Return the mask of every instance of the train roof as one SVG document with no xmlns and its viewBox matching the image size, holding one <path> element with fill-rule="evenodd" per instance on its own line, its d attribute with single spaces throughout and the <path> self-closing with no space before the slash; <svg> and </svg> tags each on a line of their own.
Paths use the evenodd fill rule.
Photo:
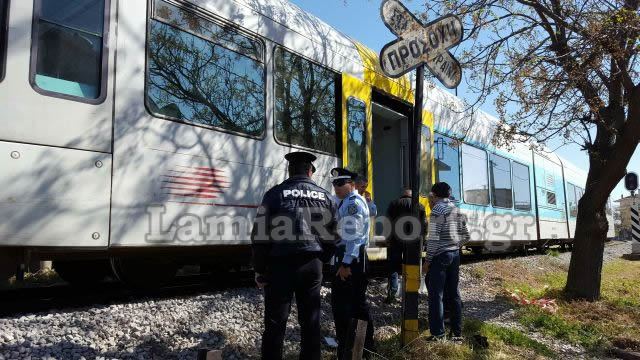
<svg viewBox="0 0 640 360">
<path fill-rule="evenodd" d="M 293 47 L 304 55 L 323 64 L 364 80 L 364 68 L 382 75 L 377 59 L 377 53 L 336 29 L 319 18 L 286 0 L 191 0 L 195 5 L 220 13 L 229 20 L 285 46 Z M 436 130 L 445 134 L 460 136 L 464 135 L 466 140 L 473 144 L 486 146 L 490 144 L 496 129 L 498 119 L 479 109 L 463 111 L 467 107 L 462 100 L 431 81 L 425 81 L 425 89 L 424 108 L 434 113 L 434 124 Z M 528 152 L 530 148 L 528 143 L 516 143 L 511 151 L 518 157 L 529 158 Z M 565 159 L 561 159 L 556 153 L 552 156 L 576 173 L 585 173 Z M 366 51 L 366 56 L 375 57 L 374 61 L 361 58 Z M 409 77 L 404 76 L 403 81 L 407 82 Z M 411 88 L 414 82 L 410 80 Z"/>
</svg>

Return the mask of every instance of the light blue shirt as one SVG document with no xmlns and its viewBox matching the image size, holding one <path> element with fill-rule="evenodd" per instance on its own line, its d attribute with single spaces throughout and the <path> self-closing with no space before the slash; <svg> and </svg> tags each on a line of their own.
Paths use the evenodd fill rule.
<svg viewBox="0 0 640 360">
<path fill-rule="evenodd" d="M 369 207 L 365 199 L 355 190 L 339 202 L 340 206 L 337 211 L 338 233 L 340 237 L 339 246 L 345 246 L 345 254 L 342 263 L 350 264 L 354 259 L 358 259 L 360 246 L 368 244 L 370 227 L 370 218 Z"/>
<path fill-rule="evenodd" d="M 371 218 L 377 216 L 377 207 L 373 201 L 369 202 L 368 205 Z"/>
</svg>

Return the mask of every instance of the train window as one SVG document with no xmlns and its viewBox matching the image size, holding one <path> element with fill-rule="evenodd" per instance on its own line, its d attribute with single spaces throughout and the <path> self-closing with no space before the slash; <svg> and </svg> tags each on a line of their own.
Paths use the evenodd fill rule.
<svg viewBox="0 0 640 360">
<path fill-rule="evenodd" d="M 9 0 L 0 0 L 0 82 L 4 79 L 5 74 L 6 58 L 7 40 L 8 28 L 9 6 Z"/>
<path fill-rule="evenodd" d="M 493 206 L 504 208 L 512 208 L 513 204 L 512 184 L 511 177 L 511 171 L 510 160 L 495 154 L 491 154 L 489 162 L 490 166 L 491 190 Z"/>
<path fill-rule="evenodd" d="M 275 50 L 275 136 L 278 141 L 333 154 L 338 154 L 339 138 L 338 126 L 340 117 L 340 75 L 279 47 Z"/>
<path fill-rule="evenodd" d="M 365 103 L 354 98 L 349 98 L 347 102 L 347 133 L 348 169 L 366 177 L 367 172 L 366 133 L 366 108 Z"/>
<path fill-rule="evenodd" d="M 464 199 L 465 203 L 480 205 L 489 205 L 489 186 L 487 170 L 487 153 L 483 150 L 471 146 L 463 143 L 462 148 L 462 172 Z"/>
<path fill-rule="evenodd" d="M 570 217 L 576 217 L 577 215 L 578 210 L 577 203 L 577 187 L 570 183 L 568 183 L 567 186 L 567 197 L 568 201 L 569 213 Z"/>
<path fill-rule="evenodd" d="M 513 189 L 514 203 L 515 210 L 520 210 L 527 211 L 531 210 L 530 181 L 529 167 L 525 165 L 516 162 L 512 162 Z"/>
<path fill-rule="evenodd" d="M 156 0 L 148 36 L 146 86 L 146 104 L 149 111 L 155 116 L 211 127 L 220 130 L 257 137 L 264 133 L 265 126 L 265 86 L 264 45 L 259 41 L 232 29 L 200 17 L 188 11 L 160 0 Z"/>
<path fill-rule="evenodd" d="M 451 196 L 454 200 L 459 201 L 461 197 L 460 190 L 460 178 L 459 141 L 450 138 L 440 134 L 436 134 L 434 143 L 435 145 L 436 182 L 446 182 L 452 187 Z"/>
<path fill-rule="evenodd" d="M 92 103 L 100 103 L 106 95 L 106 68 L 107 56 L 103 48 L 109 23 L 105 21 L 108 12 L 109 0 L 61 0 L 55 1 L 35 0 L 30 80 L 34 89 L 44 94 L 62 97 Z"/>
<path fill-rule="evenodd" d="M 431 180 L 432 176 L 431 167 L 431 132 L 429 127 L 423 125 L 421 132 L 421 141 L 420 164 L 420 184 L 419 191 L 421 195 L 427 196 L 431 189 Z"/>
</svg>

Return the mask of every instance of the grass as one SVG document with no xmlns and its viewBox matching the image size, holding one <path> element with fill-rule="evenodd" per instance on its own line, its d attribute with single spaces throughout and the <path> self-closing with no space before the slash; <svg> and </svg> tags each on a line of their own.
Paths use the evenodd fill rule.
<svg viewBox="0 0 640 360">
<path fill-rule="evenodd" d="M 7 279 L 6 282 L 2 282 L 0 285 L 0 290 L 27 287 L 35 287 L 44 285 L 48 285 L 56 283 L 63 281 L 55 271 L 51 269 L 44 269 L 34 273 L 25 273 L 24 277 L 24 281 L 18 282 L 15 275 Z"/>
<path fill-rule="evenodd" d="M 546 253 L 548 255 L 554 257 L 559 257 L 560 253 L 561 252 L 557 249 L 548 249 Z"/>
<path fill-rule="evenodd" d="M 517 289 L 528 298 L 535 299 L 543 297 L 557 299 L 558 311 L 553 315 L 534 306 L 524 306 L 518 309 L 518 320 L 524 325 L 538 330 L 547 335 L 581 345 L 593 353 L 601 354 L 613 345 L 631 350 L 640 351 L 640 263 L 626 260 L 614 260 L 603 267 L 601 291 L 601 299 L 595 302 L 579 301 L 572 301 L 565 298 L 563 292 L 566 281 L 566 271 L 557 270 L 544 273 L 538 273 L 531 277 L 527 276 L 526 281 L 516 281 L 512 279 L 503 282 L 505 290 L 509 292 Z"/>
<path fill-rule="evenodd" d="M 401 348 L 399 336 L 394 336 L 377 344 L 379 353 L 388 359 L 452 359 L 456 360 L 477 359 L 504 359 L 523 358 L 536 359 L 553 358 L 554 354 L 547 346 L 532 339 L 520 331 L 491 324 L 475 319 L 465 319 L 463 330 L 465 342 L 461 344 L 449 342 L 427 342 L 428 331 L 406 347 Z M 478 336 L 485 337 L 489 343 L 488 347 L 481 346 L 477 340 Z"/>
<path fill-rule="evenodd" d="M 470 271 L 471 276 L 479 280 L 486 278 L 487 274 L 486 270 L 484 268 L 480 267 L 472 267 Z"/>
</svg>

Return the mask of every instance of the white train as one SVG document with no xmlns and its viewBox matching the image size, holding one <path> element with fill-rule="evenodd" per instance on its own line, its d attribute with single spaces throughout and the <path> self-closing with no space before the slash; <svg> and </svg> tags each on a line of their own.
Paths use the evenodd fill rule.
<svg viewBox="0 0 640 360">
<path fill-rule="evenodd" d="M 408 182 L 407 123 L 412 110 L 413 92 L 408 78 L 390 79 L 381 74 L 375 53 L 309 14 L 283 0 L 0 0 L 0 256 L 4 264 L 19 264 L 30 258 L 53 259 L 62 276 L 72 281 L 91 281 L 112 270 L 121 279 L 137 285 L 172 277 L 180 263 L 197 262 L 212 267 L 228 267 L 248 263 L 248 231 L 264 191 L 287 177 L 283 156 L 296 148 L 314 152 L 318 157 L 315 180 L 329 189 L 329 169 L 342 164 L 370 178 L 369 188 L 381 212 Z M 460 100 L 429 83 L 425 90 L 422 162 L 422 196 L 436 179 L 452 183 L 454 196 L 473 223 L 473 245 L 492 249 L 570 241 L 575 228 L 575 204 L 586 179 L 585 173 L 553 154 L 534 154 L 526 145 L 516 144 L 513 151 L 490 146 L 495 120 L 483 113 L 458 112 Z M 373 258 L 384 258 L 383 235 L 380 225 L 369 253 Z"/>
</svg>

